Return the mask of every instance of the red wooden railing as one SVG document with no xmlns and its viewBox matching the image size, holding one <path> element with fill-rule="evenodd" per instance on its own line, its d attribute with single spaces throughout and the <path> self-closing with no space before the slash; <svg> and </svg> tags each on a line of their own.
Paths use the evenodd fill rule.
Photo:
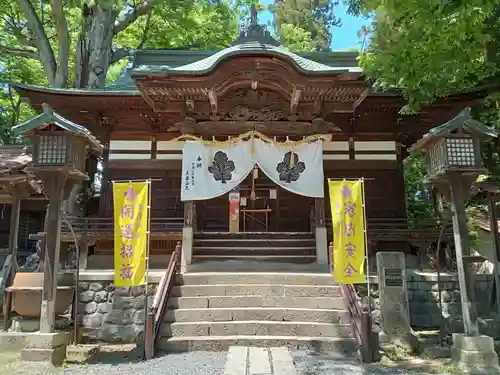
<svg viewBox="0 0 500 375">
<path fill-rule="evenodd" d="M 378 352 L 378 341 L 374 332 L 372 332 L 372 325 L 371 306 L 364 306 L 353 284 L 341 284 L 341 289 L 345 304 L 348 311 L 353 334 L 359 346 L 362 361 L 366 363 L 370 363 L 377 360 Z M 333 243 L 330 243 L 329 248 L 329 254 L 330 264 L 333 270 L 333 261 L 332 257 L 333 251 Z"/>
<path fill-rule="evenodd" d="M 373 339 L 375 334 L 372 330 L 372 326 L 371 307 L 363 305 L 361 299 L 358 295 L 353 284 L 342 284 L 341 288 L 345 303 L 350 317 L 351 325 L 355 339 L 357 340 L 360 350 L 362 362 L 370 363 L 375 361 L 378 349 L 377 341 Z"/>
<path fill-rule="evenodd" d="M 155 344 L 163 319 L 169 297 L 175 282 L 175 277 L 180 268 L 181 246 L 181 242 L 178 242 L 169 262 L 166 272 L 161 279 L 154 297 L 152 305 L 148 310 L 145 328 L 145 350 L 144 354 L 146 359 L 154 358 L 155 352 Z"/>
</svg>

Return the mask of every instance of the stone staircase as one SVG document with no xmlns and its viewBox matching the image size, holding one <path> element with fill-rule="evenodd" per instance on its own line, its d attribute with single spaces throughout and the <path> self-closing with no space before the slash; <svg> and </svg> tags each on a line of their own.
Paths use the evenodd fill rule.
<svg viewBox="0 0 500 375">
<path fill-rule="evenodd" d="M 177 283 L 172 292 L 160 331 L 157 347 L 160 351 L 174 352 L 198 350 L 216 351 L 225 350 L 232 345 L 259 346 L 284 346 L 294 349 L 306 349 L 321 352 L 334 352 L 345 355 L 352 355 L 358 352 L 357 343 L 353 337 L 347 311 L 345 309 L 339 286 L 335 284 L 331 275 L 327 273 L 292 273 L 276 272 L 246 273 L 201 272 L 184 274 L 178 277 Z"/>
<path fill-rule="evenodd" d="M 291 233 L 269 232 L 224 233 L 218 232 L 203 232 L 195 234 L 193 248 L 193 262 L 222 261 L 256 261 L 296 263 L 311 263 L 316 261 L 316 245 L 313 233 L 303 232 Z"/>
</svg>

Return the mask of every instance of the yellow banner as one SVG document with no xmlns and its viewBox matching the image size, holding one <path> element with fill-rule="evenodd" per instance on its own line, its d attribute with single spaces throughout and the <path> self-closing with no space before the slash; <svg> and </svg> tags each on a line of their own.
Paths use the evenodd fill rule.
<svg viewBox="0 0 500 375">
<path fill-rule="evenodd" d="M 149 227 L 149 181 L 144 182 L 113 182 L 113 189 L 114 221 L 114 263 L 115 271 L 114 282 L 116 287 L 125 287 L 143 285 L 146 283 L 146 268 L 148 243 L 149 237 L 148 233 Z"/>
<path fill-rule="evenodd" d="M 346 284 L 352 284 L 365 283 L 364 267 L 366 250 L 365 247 L 365 223 L 363 203 L 363 182 L 360 180 L 356 181 L 329 181 L 329 189 L 333 231 L 333 258 L 334 278 L 336 282 Z"/>
</svg>

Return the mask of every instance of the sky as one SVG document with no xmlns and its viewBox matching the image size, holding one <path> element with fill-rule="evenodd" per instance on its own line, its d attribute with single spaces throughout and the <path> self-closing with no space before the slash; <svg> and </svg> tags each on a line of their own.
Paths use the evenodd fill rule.
<svg viewBox="0 0 500 375">
<path fill-rule="evenodd" d="M 361 47 L 361 40 L 357 34 L 363 25 L 369 25 L 371 21 L 362 17 L 355 17 L 351 16 L 346 13 L 346 8 L 342 3 L 336 6 L 336 15 L 342 19 L 342 26 L 333 28 L 332 32 L 333 38 L 331 48 L 333 50 L 344 50 Z M 267 24 L 272 22 L 272 17 L 271 12 L 266 10 L 259 12 L 259 22 L 262 24 Z M 273 0 L 261 0 L 260 3 L 266 6 L 272 3 Z"/>
</svg>

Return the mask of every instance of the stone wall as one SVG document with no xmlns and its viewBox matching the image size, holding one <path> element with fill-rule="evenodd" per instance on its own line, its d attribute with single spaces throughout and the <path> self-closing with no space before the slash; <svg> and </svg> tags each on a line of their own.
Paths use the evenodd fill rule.
<svg viewBox="0 0 500 375">
<path fill-rule="evenodd" d="M 411 325 L 420 328 L 439 328 L 442 324 L 442 318 L 461 318 L 462 314 L 460 289 L 457 275 L 453 274 L 442 275 L 440 279 L 441 291 L 441 311 L 440 309 L 438 283 L 437 274 L 420 274 L 414 273 L 408 276 L 408 295 Z M 494 282 L 493 275 L 482 274 L 480 275 L 474 275 L 475 285 L 475 298 L 478 316 L 491 314 L 491 298 Z"/>
<path fill-rule="evenodd" d="M 140 341 L 143 334 L 146 309 L 146 299 L 143 286 L 126 288 L 115 288 L 112 281 L 86 281 L 79 283 L 79 301 L 78 314 L 84 341 L 91 341 L 117 342 L 130 343 Z M 148 295 L 153 296 L 156 291 L 157 284 L 149 284 Z M 152 298 L 148 298 L 150 303 Z"/>
<path fill-rule="evenodd" d="M 441 291 L 441 308 L 440 310 L 438 283 L 437 273 L 431 272 L 421 272 L 413 270 L 407 270 L 406 274 L 411 327 L 418 329 L 441 329 L 448 319 L 460 320 L 462 315 L 458 277 L 454 274 L 447 273 L 441 275 L 440 279 Z M 487 317 L 492 313 L 491 308 L 491 299 L 494 282 L 493 275 L 489 274 L 478 274 L 474 275 L 475 285 L 475 297 L 478 315 Z M 379 325 L 380 320 L 378 296 L 378 283 L 376 278 L 371 278 L 371 284 L 373 303 L 375 307 L 374 316 L 375 326 Z M 361 295 L 366 295 L 366 290 L 361 292 Z"/>
<path fill-rule="evenodd" d="M 143 333 L 146 308 L 146 300 L 144 294 L 144 287 L 122 288 L 115 289 L 112 280 L 97 280 L 94 275 L 93 280 L 86 280 L 79 283 L 79 314 L 80 325 L 83 329 L 84 338 L 88 341 L 121 342 L 136 342 L 141 340 Z M 436 273 L 407 270 L 407 281 L 411 323 L 414 328 L 432 329 L 441 328 L 444 322 L 442 317 L 446 318 L 461 319 L 460 295 L 457 276 L 453 274 L 441 274 L 442 302 L 442 311 L 439 307 L 439 296 Z M 490 312 L 490 301 L 494 281 L 491 274 L 475 275 L 477 305 L 480 316 L 487 316 Z M 378 307 L 378 286 L 376 278 L 371 278 L 372 295 L 376 309 L 374 313 L 375 326 L 380 321 Z M 153 296 L 156 291 L 159 280 L 158 278 L 149 286 L 148 295 Z M 147 298 L 150 303 L 153 298 Z M 500 335 L 500 322 L 498 331 Z"/>
</svg>

